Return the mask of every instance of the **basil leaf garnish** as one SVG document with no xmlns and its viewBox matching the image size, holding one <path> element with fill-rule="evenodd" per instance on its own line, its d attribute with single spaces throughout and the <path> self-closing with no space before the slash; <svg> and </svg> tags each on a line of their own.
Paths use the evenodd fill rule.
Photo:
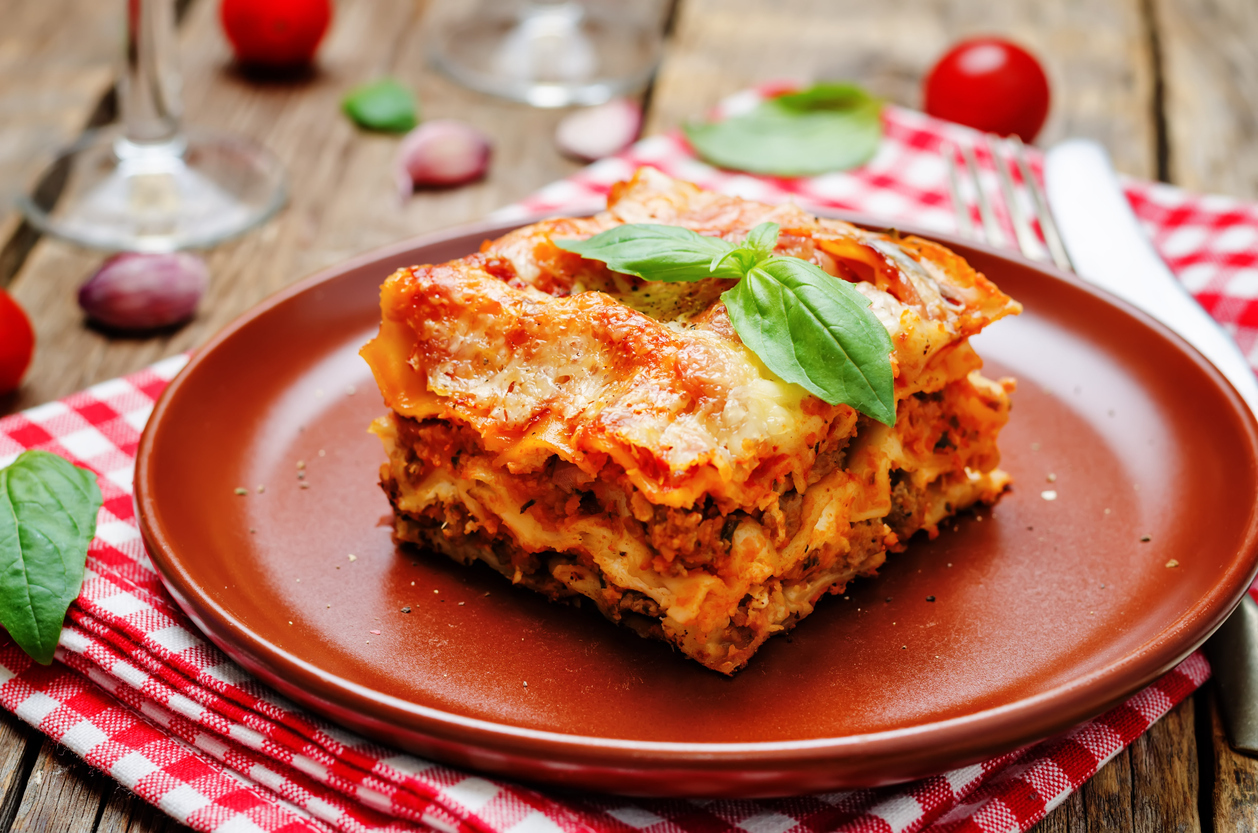
<svg viewBox="0 0 1258 833">
<path fill-rule="evenodd" d="M 102 499 L 95 475 L 45 451 L 26 451 L 0 473 L 0 622 L 21 649 L 45 666 L 52 661 L 68 606 L 77 597 L 83 580 L 87 548 L 94 535 Z"/>
<path fill-rule="evenodd" d="M 771 256 L 779 236 L 780 226 L 776 223 L 766 222 L 758 225 L 750 231 L 743 245 L 755 252 L 763 258 Z"/>
<path fill-rule="evenodd" d="M 721 294 L 732 323 L 741 340 L 780 378 L 798 384 L 830 404 L 844 403 L 886 425 L 895 424 L 894 382 L 889 360 L 893 347 L 886 329 L 869 310 L 869 300 L 843 280 L 832 277 L 814 265 L 798 258 L 773 257 L 758 264 L 733 288 Z"/>
<path fill-rule="evenodd" d="M 418 110 L 414 95 L 411 91 L 396 80 L 386 78 L 353 89 L 343 100 L 342 109 L 359 126 L 372 130 L 391 132 L 405 132 L 418 125 Z"/>
<path fill-rule="evenodd" d="M 732 264 L 717 265 L 715 261 L 734 251 L 735 245 L 717 237 L 706 236 L 682 227 L 658 224 L 626 224 L 609 229 L 586 240 L 555 240 L 557 246 L 587 258 L 604 262 L 611 270 L 659 281 L 693 281 L 708 277 L 739 278 L 744 273 Z"/>
<path fill-rule="evenodd" d="M 700 157 L 712 164 L 729 169 L 781 176 L 806 176 L 855 167 L 868 161 L 876 151 L 882 135 L 881 102 L 855 85 L 824 83 L 803 91 L 766 100 L 749 112 L 719 121 L 689 123 L 683 126 L 686 137 Z"/>
<path fill-rule="evenodd" d="M 611 269 L 655 281 L 697 281 L 709 277 L 738 278 L 739 282 L 721 295 L 734 328 L 745 345 L 778 377 L 801 386 L 831 405 L 843 403 L 889 426 L 895 423 L 894 381 L 889 358 L 894 349 L 885 327 L 870 310 L 870 301 L 845 281 L 831 276 L 806 260 L 772 255 L 780 230 L 776 223 L 761 223 L 738 245 L 673 226 L 646 224 L 624 224 L 584 240 L 554 240 L 558 247 L 607 264 Z"/>
<path fill-rule="evenodd" d="M 714 272 L 723 267 L 726 261 L 733 261 L 739 275 L 744 275 L 758 263 L 771 256 L 779 234 L 779 227 L 777 223 L 767 222 L 758 225 L 751 230 L 743 243 L 719 258 L 714 258 L 711 268 Z"/>
</svg>

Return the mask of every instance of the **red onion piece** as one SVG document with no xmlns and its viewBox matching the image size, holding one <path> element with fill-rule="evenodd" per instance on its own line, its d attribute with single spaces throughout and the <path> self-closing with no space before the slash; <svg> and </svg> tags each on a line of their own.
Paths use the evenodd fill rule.
<svg viewBox="0 0 1258 833">
<path fill-rule="evenodd" d="M 404 137 L 398 149 L 396 168 L 398 186 L 404 197 L 417 187 L 432 186 L 442 187 L 462 184 L 482 177 L 487 171 L 491 153 L 491 143 L 484 133 L 472 126 L 455 120 L 440 119 L 425 122 Z"/>
<path fill-rule="evenodd" d="M 192 316 L 208 285 L 208 268 L 202 259 L 186 252 L 165 254 L 122 253 L 108 258 L 79 290 L 78 303 L 90 318 L 106 326 L 123 330 L 144 330 L 168 326 L 186 320 Z"/>
<path fill-rule="evenodd" d="M 564 118 L 557 127 L 555 140 L 561 151 L 570 156 L 586 161 L 592 161 L 612 155 L 629 146 L 636 138 L 641 127 L 641 109 L 637 103 L 627 99 L 619 98 L 597 106 L 576 111 Z"/>
</svg>

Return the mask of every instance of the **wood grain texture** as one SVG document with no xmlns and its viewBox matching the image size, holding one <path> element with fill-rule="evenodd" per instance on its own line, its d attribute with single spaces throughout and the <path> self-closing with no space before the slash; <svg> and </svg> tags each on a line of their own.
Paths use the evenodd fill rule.
<svg viewBox="0 0 1258 833">
<path fill-rule="evenodd" d="M 1127 749 L 1121 752 L 1034 828 L 1031 833 L 1088 833 L 1128 831 L 1176 831 L 1188 833 L 1202 829 L 1197 803 L 1198 789 L 1198 750 L 1194 727 L 1194 697 L 1189 697 L 1165 716 Z"/>
<path fill-rule="evenodd" d="M 1093 831 L 1121 831 L 1134 829 L 1132 794 L 1134 789 L 1130 751 L 1124 750 L 1117 755 L 1078 791 L 1081 807 L 1075 829 Z"/>
<path fill-rule="evenodd" d="M 38 735 L 13 715 L 0 709 L 0 831 L 8 830 L 20 804 L 30 769 L 33 765 L 33 755 L 40 742 Z"/>
<path fill-rule="evenodd" d="M 1172 182 L 1193 190 L 1258 200 L 1258 155 L 1254 149 L 1258 133 L 1258 5 L 1253 0 L 1152 0 L 1161 35 L 1166 93 L 1165 109 L 1171 149 L 1169 161 Z"/>
<path fill-rule="evenodd" d="M 50 0 L 46 2 L 10 2 L 0 10 L 5 25 L 0 26 L 0 125 L 8 129 L 0 129 L 0 287 L 7 285 L 32 235 L 15 236 L 22 224 L 14 202 L 18 194 L 31 189 L 58 149 L 70 143 L 86 125 L 119 66 L 120 16 L 110 3 L 83 4 L 80 0 Z M 67 19 L 76 20 L 76 26 L 66 26 Z M 83 38 L 78 25 L 90 34 Z"/>
<path fill-rule="evenodd" d="M 98 824 L 95 829 L 95 833 L 177 833 L 191 829 L 174 821 L 156 808 L 119 786 L 114 785 L 105 804 Z"/>
<path fill-rule="evenodd" d="M 1132 782 L 1132 829 L 1178 833 L 1193 833 L 1202 829 L 1197 803 L 1198 795 L 1198 763 L 1194 719 L 1195 697 L 1188 697 L 1129 746 Z"/>
<path fill-rule="evenodd" d="M 26 789 L 11 828 L 11 833 L 44 833 L 51 830 L 60 833 L 93 833 L 103 800 L 113 784 L 102 777 L 85 777 L 90 771 L 86 764 L 67 751 L 58 748 L 51 741 L 45 740 L 34 768 L 26 785 Z"/>
<path fill-rule="evenodd" d="M 1211 802 L 1215 833 L 1228 833 L 1258 830 L 1258 760 L 1233 750 L 1228 743 L 1217 698 L 1211 685 L 1207 695 L 1210 702 L 1210 739 L 1213 752 L 1213 785 Z"/>
<path fill-rule="evenodd" d="M 11 198 L 31 184 L 32 175 L 51 159 L 51 151 L 73 140 L 114 75 L 119 62 L 120 18 L 112 3 L 83 3 L 78 0 L 41 0 L 37 2 L 8 2 L 2 6 L 4 25 L 0 26 L 0 124 L 7 127 L 0 130 L 0 242 L 9 238 L 19 222 Z M 79 28 L 92 34 L 83 38 Z M 22 129 L 10 129 L 18 123 Z M 74 26 L 65 25 L 72 18 Z"/>
<path fill-rule="evenodd" d="M 1129 750 L 1123 750 L 1078 789 L 1033 829 L 1032 833 L 1104 833 L 1133 830 L 1132 800 L 1133 788 Z"/>
<path fill-rule="evenodd" d="M 859 0 L 783 0 L 767 4 L 756 0 L 692 0 L 683 4 L 655 89 L 656 105 L 648 123 L 649 131 L 668 129 L 707 110 L 723 96 L 771 78 L 855 80 L 891 102 L 920 108 L 920 78 L 954 41 L 967 36 L 997 33 L 1023 43 L 1042 59 L 1054 90 L 1052 109 L 1040 142 L 1047 145 L 1067 136 L 1089 136 L 1107 144 L 1119 171 L 1148 178 L 1156 173 L 1156 138 L 1152 122 L 1152 66 L 1139 0 L 1066 0 L 1048 3 L 1037 0 L 1013 0 L 1003 3 L 977 3 L 970 0 L 904 0 L 876 3 Z"/>
</svg>

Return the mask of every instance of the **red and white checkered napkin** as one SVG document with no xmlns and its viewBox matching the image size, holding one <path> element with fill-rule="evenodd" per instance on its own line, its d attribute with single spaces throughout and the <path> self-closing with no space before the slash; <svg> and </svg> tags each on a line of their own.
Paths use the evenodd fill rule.
<svg viewBox="0 0 1258 833">
<path fill-rule="evenodd" d="M 36 666 L 0 634 L 0 704 L 174 817 L 203 831 L 445 831 L 711 833 L 819 833 L 823 831 L 1023 831 L 1210 676 L 1200 653 L 1124 704 L 1064 736 L 1004 757 L 905 785 L 777 800 L 646 800 L 594 795 L 554 797 L 412 757 L 364 740 L 303 711 L 252 679 L 199 634 L 164 592 L 139 539 L 132 503 L 132 480 L 137 440 L 155 399 L 185 360 L 178 356 L 142 372 L 0 420 L 0 467 L 28 448 L 48 449 L 97 472 L 105 498 L 81 596 L 71 608 L 54 665 Z M 645 163 L 709 187 L 763 200 L 794 198 L 817 205 L 853 209 L 944 230 L 953 228 L 939 141 L 973 141 L 973 133 L 908 111 L 888 109 L 886 138 L 877 157 L 859 171 L 800 180 L 760 178 L 717 171 L 696 161 L 677 137 L 655 137 L 545 190 L 507 213 L 568 209 L 604 197 L 608 185 Z M 1258 206 L 1130 181 L 1129 196 L 1171 265 L 1218 319 L 1231 328 L 1252 357 L 1258 334 Z"/>
</svg>

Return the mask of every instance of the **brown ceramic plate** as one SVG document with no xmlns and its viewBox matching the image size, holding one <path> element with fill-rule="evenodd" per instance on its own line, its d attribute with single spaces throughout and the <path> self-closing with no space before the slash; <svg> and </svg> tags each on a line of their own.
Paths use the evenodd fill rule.
<svg viewBox="0 0 1258 833">
<path fill-rule="evenodd" d="M 135 489 L 143 535 L 170 590 L 195 622 L 234 659 L 288 697 L 355 730 L 427 756 L 501 775 L 596 790 L 663 795 L 770 795 L 906 780 L 996 755 L 1062 731 L 1113 706 L 1178 663 L 1223 621 L 1255 574 L 1258 431 L 1240 399 L 1218 373 L 1176 337 L 1145 317 L 1062 274 L 953 239 L 943 238 L 1026 306 L 1023 316 L 998 323 L 976 340 L 989 376 L 1017 376 L 1013 415 L 1000 444 L 1015 485 L 994 508 L 961 518 L 934 541 L 919 539 L 843 597 L 830 597 L 788 638 L 773 638 L 738 677 L 729 680 L 585 611 L 551 604 L 489 572 L 393 545 L 376 473 L 384 454 L 366 426 L 385 409 L 358 349 L 377 329 L 377 286 L 396 267 L 459 257 L 511 227 L 499 224 L 431 237 L 330 269 L 276 296 L 235 322 L 198 353 L 160 399 L 140 445 Z"/>
</svg>

